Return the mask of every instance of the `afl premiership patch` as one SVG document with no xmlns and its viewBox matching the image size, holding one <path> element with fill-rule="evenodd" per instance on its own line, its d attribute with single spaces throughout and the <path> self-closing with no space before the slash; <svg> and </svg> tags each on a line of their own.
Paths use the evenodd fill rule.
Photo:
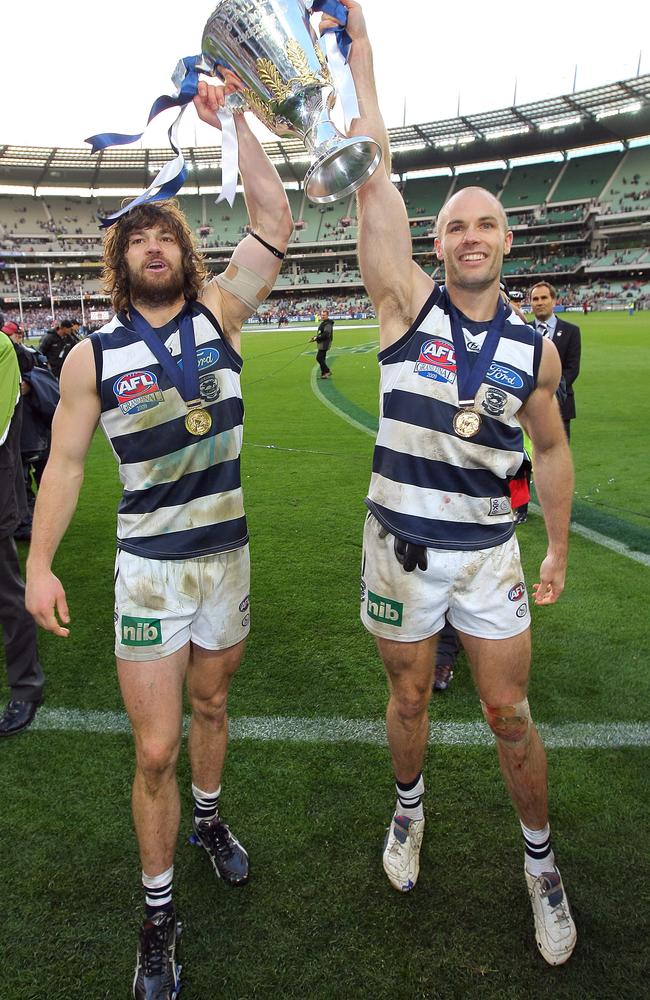
<svg viewBox="0 0 650 1000">
<path fill-rule="evenodd" d="M 426 340 L 421 347 L 419 358 L 414 367 L 414 372 L 423 377 L 433 379 L 439 382 L 452 383 L 456 381 L 456 362 L 454 346 L 444 339 Z"/>
<path fill-rule="evenodd" d="M 123 414 L 128 415 L 134 413 L 139 413 L 156 405 L 164 399 L 163 393 L 159 387 L 157 376 L 153 372 L 146 370 L 132 371 L 119 376 L 113 384 L 113 392 Z"/>
</svg>

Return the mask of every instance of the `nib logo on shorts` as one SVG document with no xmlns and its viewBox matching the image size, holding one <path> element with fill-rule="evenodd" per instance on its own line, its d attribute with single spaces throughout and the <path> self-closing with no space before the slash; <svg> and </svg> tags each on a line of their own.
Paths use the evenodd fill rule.
<svg viewBox="0 0 650 1000">
<path fill-rule="evenodd" d="M 377 621 L 382 622 L 398 627 L 402 627 L 403 607 L 403 603 L 398 602 L 382 596 L 379 596 L 368 590 L 367 607 L 369 617 Z"/>
<path fill-rule="evenodd" d="M 135 618 L 123 615 L 121 621 L 121 643 L 126 646 L 149 646 L 162 644 L 162 637 L 161 620 Z"/>
</svg>

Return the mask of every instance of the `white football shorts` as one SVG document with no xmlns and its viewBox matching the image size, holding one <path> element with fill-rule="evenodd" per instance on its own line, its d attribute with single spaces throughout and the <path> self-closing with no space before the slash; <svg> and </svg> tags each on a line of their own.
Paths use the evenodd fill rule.
<svg viewBox="0 0 650 1000">
<path fill-rule="evenodd" d="M 250 569 L 249 546 L 244 546 L 233 550 L 193 559 L 164 561 L 145 558 L 118 549 L 115 566 L 115 652 L 118 657 L 128 660 L 155 660 L 173 653 L 190 641 L 205 649 L 218 650 L 229 648 L 246 637 L 250 629 Z"/>
<path fill-rule="evenodd" d="M 370 512 L 365 522 L 361 582 L 361 619 L 366 629 L 375 636 L 397 641 L 412 642 L 431 637 L 442 629 L 446 615 L 455 629 L 479 638 L 506 639 L 525 631 L 530 625 L 529 603 L 520 560 L 518 543 L 515 535 L 501 545 L 481 550 L 470 551 L 427 549 L 428 568 L 406 572 L 394 554 L 394 535 L 386 532 Z"/>
</svg>

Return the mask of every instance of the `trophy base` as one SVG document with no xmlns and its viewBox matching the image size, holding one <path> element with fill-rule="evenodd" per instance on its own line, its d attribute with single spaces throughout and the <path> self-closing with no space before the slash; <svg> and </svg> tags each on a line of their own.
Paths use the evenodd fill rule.
<svg viewBox="0 0 650 1000">
<path fill-rule="evenodd" d="M 382 158 L 381 148 L 375 140 L 367 136 L 358 136 L 343 139 L 314 161 L 305 175 L 305 191 L 308 199 L 315 204 L 326 204 L 341 200 L 353 194 L 374 172 Z"/>
</svg>

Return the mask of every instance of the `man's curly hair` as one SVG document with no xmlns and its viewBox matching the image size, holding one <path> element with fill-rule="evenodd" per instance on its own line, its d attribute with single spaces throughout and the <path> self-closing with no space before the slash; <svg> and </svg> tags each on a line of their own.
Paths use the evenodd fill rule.
<svg viewBox="0 0 650 1000">
<path fill-rule="evenodd" d="M 182 252 L 182 265 L 184 276 L 183 294 L 187 300 L 195 300 L 209 275 L 202 255 L 196 246 L 193 234 L 176 200 L 171 199 L 151 204 L 138 206 L 120 218 L 108 230 L 103 241 L 103 263 L 102 278 L 104 291 L 110 295 L 114 311 L 128 311 L 130 300 L 130 285 L 126 257 L 129 239 L 134 231 L 165 225 L 176 237 Z"/>
</svg>

